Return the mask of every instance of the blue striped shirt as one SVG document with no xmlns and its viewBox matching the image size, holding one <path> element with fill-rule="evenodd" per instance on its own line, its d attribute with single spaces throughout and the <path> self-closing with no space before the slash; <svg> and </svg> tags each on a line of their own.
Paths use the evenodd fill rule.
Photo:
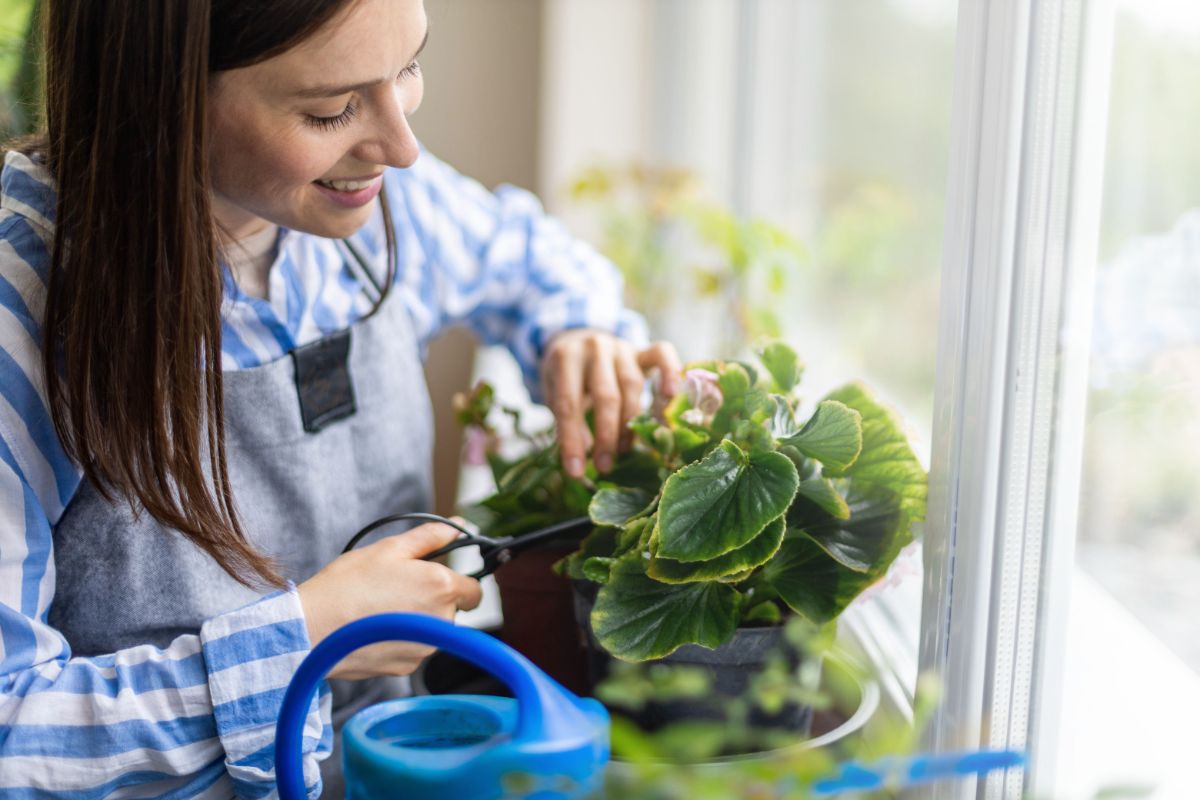
<svg viewBox="0 0 1200 800">
<path fill-rule="evenodd" d="M 80 483 L 82 473 L 63 453 L 48 411 L 40 362 L 41 320 L 53 225 L 55 193 L 48 172 L 19 153 L 8 153 L 0 180 L 0 796 L 8 797 L 261 797 L 273 793 L 273 728 L 284 687 L 310 646 L 295 586 L 206 621 L 195 634 L 181 636 L 164 649 L 147 645 L 97 657 L 74 657 L 66 640 L 46 622 L 56 583 L 51 534 Z M 384 175 L 398 240 L 399 266 L 391 301 L 406 303 L 422 346 L 447 325 L 467 324 L 487 343 L 503 343 L 514 353 L 535 395 L 539 360 L 549 338 L 565 329 L 590 326 L 642 341 L 642 322 L 621 306 L 621 281 L 613 266 L 546 216 L 532 195 L 509 186 L 490 193 L 425 152 L 413 167 Z M 223 369 L 236 370 L 261 365 L 359 319 L 373 303 L 343 252 L 343 243 L 294 231 L 282 231 L 268 281 L 268 301 L 249 297 L 226 275 L 222 345 Z M 305 773 L 313 793 L 319 785 L 318 761 L 331 745 L 327 691 L 310 709 L 305 735 Z M 385 274 L 384 228 L 378 216 L 351 239 L 377 277 Z"/>
</svg>

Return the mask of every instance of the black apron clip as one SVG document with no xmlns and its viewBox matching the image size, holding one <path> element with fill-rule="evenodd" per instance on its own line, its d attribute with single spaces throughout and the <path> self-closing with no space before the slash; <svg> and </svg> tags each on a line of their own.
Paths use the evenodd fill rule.
<svg viewBox="0 0 1200 800">
<path fill-rule="evenodd" d="M 315 433 L 334 422 L 355 414 L 356 408 L 348 361 L 351 340 L 350 329 L 333 333 L 309 344 L 294 349 L 291 354 L 295 364 L 295 378 L 304 428 L 307 432 Z"/>
</svg>

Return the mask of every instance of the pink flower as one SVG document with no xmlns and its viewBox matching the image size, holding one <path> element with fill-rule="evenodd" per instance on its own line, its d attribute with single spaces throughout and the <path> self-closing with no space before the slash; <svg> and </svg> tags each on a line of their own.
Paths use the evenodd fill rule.
<svg viewBox="0 0 1200 800">
<path fill-rule="evenodd" d="M 684 420 L 690 424 L 697 425 L 708 424 L 721 406 L 724 399 L 718 383 L 718 375 L 708 370 L 700 369 L 691 369 L 686 372 L 684 379 L 684 389 L 693 411 L 699 411 L 698 415 L 685 412 Z"/>
<path fill-rule="evenodd" d="M 463 463 L 472 466 L 478 466 L 487 464 L 487 453 L 494 451 L 495 436 L 476 425 L 469 425 L 464 432 Z"/>
</svg>

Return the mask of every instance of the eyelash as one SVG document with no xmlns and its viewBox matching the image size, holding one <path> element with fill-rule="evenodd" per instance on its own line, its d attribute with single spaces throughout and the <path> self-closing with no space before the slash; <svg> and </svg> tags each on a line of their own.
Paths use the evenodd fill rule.
<svg viewBox="0 0 1200 800">
<path fill-rule="evenodd" d="M 358 113 L 358 107 L 352 99 L 340 114 L 330 117 L 324 117 L 312 115 L 307 115 L 308 124 L 325 131 L 333 131 L 348 125 Z M 400 78 L 415 77 L 421 73 L 421 68 L 419 62 L 415 61 L 400 72 Z"/>
</svg>

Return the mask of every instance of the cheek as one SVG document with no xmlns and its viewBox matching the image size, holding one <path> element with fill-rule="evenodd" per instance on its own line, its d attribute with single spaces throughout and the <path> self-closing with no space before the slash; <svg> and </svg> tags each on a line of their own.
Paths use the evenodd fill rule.
<svg viewBox="0 0 1200 800">
<path fill-rule="evenodd" d="M 222 125 L 213 127 L 212 172 L 215 190 L 235 200 L 268 197 L 300 189 L 325 174 L 332 165 L 329 148 L 321 146 L 308 132 L 302 130 L 283 133 L 244 123 L 238 126 Z"/>
</svg>

